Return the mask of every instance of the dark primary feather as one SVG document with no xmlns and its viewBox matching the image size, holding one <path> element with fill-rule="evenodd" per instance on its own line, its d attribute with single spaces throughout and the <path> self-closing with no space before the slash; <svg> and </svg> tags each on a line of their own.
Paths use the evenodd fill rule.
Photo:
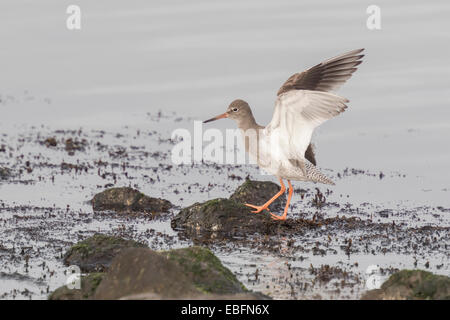
<svg viewBox="0 0 450 320">
<path fill-rule="evenodd" d="M 348 80 L 357 69 L 356 67 L 362 62 L 360 59 L 365 56 L 359 54 L 365 49 L 357 49 L 325 61 L 303 72 L 294 74 L 282 85 L 277 94 L 280 95 L 291 90 L 306 90 L 327 91 L 331 91 L 335 90 Z"/>
</svg>

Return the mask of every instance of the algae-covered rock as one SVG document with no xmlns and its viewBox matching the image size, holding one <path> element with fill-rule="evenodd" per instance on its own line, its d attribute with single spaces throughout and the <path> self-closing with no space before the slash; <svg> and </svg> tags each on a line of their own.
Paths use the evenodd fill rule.
<svg viewBox="0 0 450 320">
<path fill-rule="evenodd" d="M 189 274 L 193 281 L 194 285 L 204 293 L 228 294 L 233 293 L 237 293 L 246 291 L 245 287 L 239 282 L 234 274 L 227 268 L 223 266 L 221 262 L 209 249 L 197 246 L 192 247 L 165 251 L 161 253 L 179 265 L 184 271 L 184 272 Z"/>
<path fill-rule="evenodd" d="M 256 214 L 251 212 L 251 209 L 244 205 L 228 199 L 214 199 L 203 203 L 197 203 L 181 210 L 172 220 L 171 224 L 173 229 L 182 229 L 189 234 L 211 233 L 222 233 L 238 235 L 259 232 L 265 233 L 269 232 L 269 228 L 273 221 L 267 212 L 263 212 Z"/>
<path fill-rule="evenodd" d="M 361 298 L 364 300 L 420 300 L 424 299 L 429 300 L 450 300 L 450 278 L 443 275 L 436 275 L 430 272 L 419 270 L 402 270 L 392 275 L 391 275 L 389 279 L 383 283 L 380 289 L 370 290 Z"/>
<path fill-rule="evenodd" d="M 166 257 L 150 249 L 142 248 L 132 248 L 123 251 L 120 255 L 116 257 L 111 265 L 109 270 L 104 279 L 100 284 L 94 296 L 95 299 L 116 299 L 133 294 L 138 294 L 148 292 L 154 293 L 163 297 L 169 297 L 178 298 L 184 295 L 198 294 L 200 292 L 193 284 L 189 278 L 177 264 L 173 263 Z"/>
<path fill-rule="evenodd" d="M 104 273 L 92 273 L 81 277 L 81 289 L 70 289 L 65 286 L 63 286 L 57 289 L 52 293 L 50 295 L 48 299 L 51 300 L 77 300 L 90 299 L 95 292 L 98 286 L 104 277 Z"/>
<path fill-rule="evenodd" d="M 95 234 L 95 235 L 85 240 L 78 243 L 70 248 L 66 253 L 64 257 L 64 263 L 67 265 L 76 265 L 80 268 L 82 272 L 105 271 L 109 266 L 114 257 L 118 254 L 125 248 L 136 247 L 146 247 L 146 245 L 132 240 L 127 240 L 117 237 L 100 234 Z"/>
<path fill-rule="evenodd" d="M 135 189 L 127 187 L 122 187 L 120 188 L 114 188 L 108 189 L 94 196 L 92 200 L 93 210 L 96 211 L 114 211 L 120 213 L 128 212 L 145 213 L 149 213 L 156 214 L 166 212 L 173 206 L 169 201 L 162 199 L 149 197 Z"/>
<path fill-rule="evenodd" d="M 173 260 L 168 258 L 167 254 L 162 254 L 149 249 L 139 248 L 124 250 L 113 262 L 104 280 L 97 289 L 95 296 L 96 299 L 116 299 L 134 294 L 151 293 L 164 298 L 172 298 L 176 299 L 185 296 L 198 295 L 203 292 L 195 285 L 190 271 L 186 272 L 181 265 Z"/>
<path fill-rule="evenodd" d="M 270 298 L 260 293 L 249 292 L 230 270 L 223 266 L 220 261 L 209 249 L 195 246 L 193 247 L 156 252 L 148 248 L 129 248 L 121 250 L 113 260 L 106 273 L 92 273 L 82 278 L 81 289 L 69 289 L 64 286 L 56 290 L 48 298 L 54 300 L 95 299 L 243 299 L 268 299 Z"/>
<path fill-rule="evenodd" d="M 250 211 L 255 210 L 244 205 L 246 203 L 257 205 L 262 205 L 274 196 L 280 190 L 280 186 L 270 181 L 257 181 L 247 180 L 240 186 L 239 186 L 229 199 L 215 199 L 202 203 L 196 203 L 188 207 L 181 210 L 172 220 L 172 228 L 183 230 L 189 236 L 212 233 L 213 237 L 219 233 L 231 235 L 239 235 L 255 233 L 263 233 L 265 234 L 274 232 L 273 221 L 267 209 L 257 214 Z M 275 212 L 282 208 L 283 201 L 286 197 L 283 195 L 268 207 Z M 279 221 L 276 225 L 282 225 Z"/>
<path fill-rule="evenodd" d="M 93 297 L 97 299 L 202 299 L 210 297 L 217 299 L 232 299 L 233 295 L 238 294 L 234 299 L 242 298 L 251 299 L 267 299 L 268 297 L 261 294 L 247 291 L 243 284 L 239 282 L 232 272 L 221 264 L 220 260 L 208 249 L 200 247 L 192 247 L 159 252 L 150 249 L 134 248 L 125 250 L 115 258 L 108 272 L 98 287 Z"/>
<path fill-rule="evenodd" d="M 230 200 L 234 200 L 234 201 L 242 204 L 247 203 L 255 205 L 262 205 L 273 197 L 277 193 L 280 191 L 281 187 L 275 183 L 268 181 L 260 181 L 246 180 L 242 185 L 238 187 L 234 193 L 230 196 Z M 286 200 L 286 196 L 287 195 L 283 194 L 269 206 L 269 209 L 275 211 L 283 209 L 283 205 Z"/>
</svg>

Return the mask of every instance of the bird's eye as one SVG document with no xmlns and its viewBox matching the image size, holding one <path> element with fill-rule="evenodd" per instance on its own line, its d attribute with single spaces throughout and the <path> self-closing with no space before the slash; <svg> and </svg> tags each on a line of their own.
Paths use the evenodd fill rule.
<svg viewBox="0 0 450 320">
<path fill-rule="evenodd" d="M 238 110 L 238 108 L 233 108 L 232 110 L 233 112 L 237 112 Z"/>
</svg>

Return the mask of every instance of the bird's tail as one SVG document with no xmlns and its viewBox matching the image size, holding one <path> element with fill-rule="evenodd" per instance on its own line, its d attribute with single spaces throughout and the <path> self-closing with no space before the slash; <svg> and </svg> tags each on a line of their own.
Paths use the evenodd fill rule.
<svg viewBox="0 0 450 320">
<path fill-rule="evenodd" d="M 307 175 L 307 178 L 314 182 L 318 182 L 326 184 L 335 185 L 335 183 L 329 178 L 321 172 L 318 169 L 318 168 L 308 161 L 305 161 L 305 167 Z"/>
</svg>

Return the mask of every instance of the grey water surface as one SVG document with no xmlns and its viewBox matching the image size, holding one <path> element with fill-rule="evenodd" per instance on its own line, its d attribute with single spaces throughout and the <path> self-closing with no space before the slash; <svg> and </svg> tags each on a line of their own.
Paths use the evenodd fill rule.
<svg viewBox="0 0 450 320">
<path fill-rule="evenodd" d="M 36 142 L 54 134 L 58 130 L 82 130 L 81 137 L 94 142 L 99 131 L 107 132 L 99 140 L 107 144 L 128 148 L 133 144 L 148 152 L 161 151 L 166 157 L 162 159 L 135 158 L 135 164 L 144 168 L 170 163 L 171 144 L 162 143 L 179 127 L 193 131 L 194 120 L 203 120 L 224 112 L 229 103 L 237 97 L 248 101 L 258 122 L 264 125 L 270 121 L 278 88 L 291 75 L 341 53 L 358 48 L 366 48 L 364 61 L 354 75 L 337 93 L 351 100 L 346 112 L 321 126 L 314 135 L 319 167 L 332 177 L 341 176 L 328 200 L 357 207 L 370 202 L 370 213 L 387 210 L 411 226 L 449 226 L 450 202 L 450 43 L 450 3 L 446 1 L 307 1 L 269 0 L 237 1 L 77 0 L 82 12 L 81 30 L 66 29 L 67 8 L 73 1 L 21 1 L 3 0 L 0 4 L 0 143 L 16 151 L 0 153 L 0 165 L 19 171 L 27 158 L 37 165 L 33 172 L 11 181 L 0 181 L 0 207 L 15 208 L 16 212 L 0 211 L 0 256 L 0 292 L 4 298 L 19 297 L 44 298 L 64 281 L 59 251 L 89 232 L 115 230 L 128 221 L 109 219 L 106 224 L 94 219 L 84 224 L 70 223 L 70 215 L 64 213 L 68 205 L 74 214 L 91 213 L 92 209 L 86 202 L 105 184 L 96 172 L 82 176 L 61 174 L 53 181 L 47 177 L 58 174 L 55 168 L 37 166 L 42 162 L 92 163 L 106 156 L 93 148 L 73 156 L 53 150 L 45 150 Z M 241 166 L 227 171 L 177 169 L 172 175 L 162 176 L 158 187 L 148 182 L 151 170 L 135 170 L 132 184 L 147 194 L 168 199 L 180 207 L 218 197 L 227 197 L 240 182 L 226 180 L 232 172 L 257 179 L 277 181 L 274 177 L 263 175 L 253 166 Z M 449 275 L 448 252 L 441 251 L 419 258 L 413 254 L 376 256 L 363 254 L 347 257 L 340 253 L 334 256 L 310 256 L 303 262 L 279 259 L 269 254 L 263 256 L 244 248 L 233 254 L 218 249 L 214 251 L 244 282 L 247 273 L 254 272 L 255 264 L 265 266 L 269 278 L 285 268 L 286 262 L 306 268 L 310 265 L 359 263 L 358 272 L 363 274 L 367 266 L 373 264 L 411 269 L 416 260 L 422 269 L 426 261 L 431 261 L 431 271 Z M 28 244 L 32 251 L 41 250 L 41 261 L 36 253 L 27 269 L 22 261 L 10 260 L 4 252 L 20 251 L 15 243 Z M 150 222 L 136 220 L 131 228 L 138 233 L 149 228 L 176 237 L 168 222 Z M 369 30 L 366 25 L 368 5 L 381 7 L 381 30 Z M 30 239 L 25 216 L 38 216 L 46 235 Z M 268 290 L 264 281 L 260 284 L 245 283 L 250 288 L 273 294 L 277 298 L 289 298 L 288 290 L 282 286 Z M 222 120 L 203 127 L 225 129 L 236 128 L 232 121 Z M 43 277 L 42 259 L 46 260 L 58 276 Z M 293 198 L 294 214 L 308 205 L 297 195 Z M 53 208 L 63 216 L 49 218 L 45 209 L 33 211 L 32 207 Z M 184 187 L 188 183 L 198 183 L 197 192 L 188 193 Z M 52 231 L 60 244 L 58 248 L 51 247 Z M 294 187 L 314 189 L 314 185 L 295 183 Z M 219 187 L 206 188 L 211 181 L 221 181 Z M 189 242 L 179 240 L 174 246 L 188 246 Z M 45 227 L 46 218 L 55 222 Z M 360 297 L 354 291 L 348 297 Z M 31 294 L 13 293 L 29 290 Z M 413 217 L 402 212 L 415 212 Z"/>
</svg>

